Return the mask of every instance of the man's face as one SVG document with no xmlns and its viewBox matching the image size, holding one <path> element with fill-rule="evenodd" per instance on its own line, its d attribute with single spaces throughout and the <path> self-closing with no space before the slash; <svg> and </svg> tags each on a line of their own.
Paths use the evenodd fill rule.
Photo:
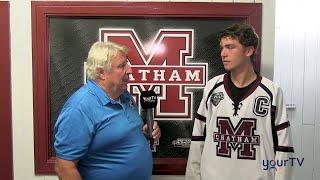
<svg viewBox="0 0 320 180">
<path fill-rule="evenodd" d="M 106 72 L 105 71 L 106 81 L 106 88 L 110 89 L 112 92 L 116 92 L 121 93 L 125 90 L 127 89 L 127 85 L 129 80 L 129 75 L 132 74 L 132 70 L 130 66 L 127 61 L 126 55 L 120 52 L 117 52 L 113 59 L 111 63 L 111 67 L 110 71 Z"/>
<path fill-rule="evenodd" d="M 238 40 L 228 36 L 226 37 L 221 38 L 220 44 L 221 50 L 221 56 L 224 67 L 226 71 L 236 71 L 242 68 L 243 67 L 247 67 L 248 63 L 252 63 L 250 61 L 250 57 L 253 53 L 252 49 L 253 47 L 248 48 L 250 47 L 245 48 Z"/>
</svg>

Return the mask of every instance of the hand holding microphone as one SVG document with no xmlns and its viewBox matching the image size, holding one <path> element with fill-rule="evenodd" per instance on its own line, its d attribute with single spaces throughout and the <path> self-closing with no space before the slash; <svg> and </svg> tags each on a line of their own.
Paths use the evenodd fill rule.
<svg viewBox="0 0 320 180">
<path fill-rule="evenodd" d="M 153 133 L 156 138 L 160 138 L 160 134 L 161 134 L 158 124 L 153 122 L 153 108 L 155 108 L 157 104 L 157 96 L 154 91 L 142 91 L 140 97 L 140 103 L 142 107 L 142 108 L 146 110 L 147 131 L 147 135 L 150 140 L 150 145 L 153 145 L 153 138 L 152 133 L 154 129 L 155 132 Z M 153 128 L 154 127 L 156 128 Z"/>
</svg>

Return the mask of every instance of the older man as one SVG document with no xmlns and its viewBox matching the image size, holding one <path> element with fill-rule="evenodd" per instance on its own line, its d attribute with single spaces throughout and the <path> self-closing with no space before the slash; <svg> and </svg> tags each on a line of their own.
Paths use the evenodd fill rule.
<svg viewBox="0 0 320 180">
<path fill-rule="evenodd" d="M 56 152 L 56 172 L 61 180 L 127 180 L 131 179 L 144 180 L 150 180 L 152 173 L 152 155 L 147 141 L 144 135 L 147 129 L 146 125 L 144 126 L 136 105 L 132 97 L 127 90 L 127 86 L 132 70 L 126 59 L 127 49 L 119 44 L 108 42 L 96 42 L 92 46 L 88 54 L 87 63 L 87 83 L 74 93 L 67 101 L 63 107 L 61 112 L 55 125 L 55 140 L 54 144 Z M 159 139 L 161 132 L 156 121 L 153 127 L 152 138 Z"/>
</svg>

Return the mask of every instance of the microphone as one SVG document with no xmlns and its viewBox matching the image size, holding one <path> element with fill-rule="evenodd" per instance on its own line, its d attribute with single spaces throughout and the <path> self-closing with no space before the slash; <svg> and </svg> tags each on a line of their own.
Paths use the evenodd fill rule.
<svg viewBox="0 0 320 180">
<path fill-rule="evenodd" d="M 142 91 L 140 97 L 140 103 L 142 107 L 142 108 L 146 110 L 146 118 L 148 130 L 147 134 L 149 139 L 150 139 L 150 146 L 153 146 L 154 142 L 152 135 L 153 127 L 153 107 L 154 109 L 157 105 L 157 96 L 155 92 L 153 91 Z"/>
</svg>

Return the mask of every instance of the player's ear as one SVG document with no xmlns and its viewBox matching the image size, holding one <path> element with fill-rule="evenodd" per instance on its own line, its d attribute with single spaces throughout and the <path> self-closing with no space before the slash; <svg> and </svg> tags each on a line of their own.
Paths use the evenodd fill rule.
<svg viewBox="0 0 320 180">
<path fill-rule="evenodd" d="M 255 50 L 253 46 L 249 46 L 245 48 L 245 52 L 246 56 L 251 57 L 253 55 L 254 51 Z"/>
</svg>

